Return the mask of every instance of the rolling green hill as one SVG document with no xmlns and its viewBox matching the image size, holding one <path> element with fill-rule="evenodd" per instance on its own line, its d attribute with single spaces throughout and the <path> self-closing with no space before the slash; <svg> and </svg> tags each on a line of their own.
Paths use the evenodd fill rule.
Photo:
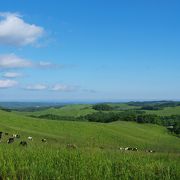
<svg viewBox="0 0 180 180">
<path fill-rule="evenodd" d="M 79 104 L 81 105 L 67 105 L 59 108 L 53 107 L 42 110 L 38 110 L 33 112 L 23 111 L 13 111 L 16 112 L 18 114 L 22 114 L 28 116 L 32 116 L 30 115 L 37 116 L 45 115 L 49 114 L 67 117 L 78 117 L 83 116 L 97 112 L 97 111 L 92 108 L 92 105 L 87 104 L 83 105 Z M 180 106 L 175 106 L 177 107 L 165 107 L 161 110 L 142 110 L 144 111 L 148 114 L 155 114 L 161 116 L 167 116 L 176 115 L 180 115 Z M 112 104 L 108 104 L 113 108 L 114 108 L 113 112 L 122 112 L 126 110 L 140 110 L 141 108 L 141 106 L 131 106 L 125 103 L 113 103 Z"/>
<path fill-rule="evenodd" d="M 9 136 L 3 136 L 0 145 L 0 178 L 5 179 L 61 179 L 66 180 L 73 179 L 78 180 L 85 179 L 89 180 L 120 179 L 171 179 L 175 180 L 179 178 L 180 166 L 179 160 L 180 154 L 180 142 L 178 138 L 169 134 L 166 128 L 160 126 L 147 124 L 139 124 L 131 122 L 118 122 L 106 124 L 100 123 L 81 122 L 71 121 L 55 121 L 32 118 L 23 115 L 16 112 L 7 112 L 0 110 L 0 131 L 9 133 Z M 7 144 L 6 141 L 11 134 L 20 134 L 21 138 L 16 140 L 13 144 Z M 140 150 L 137 152 L 127 152 L 118 150 L 121 147 L 136 147 Z M 19 142 L 23 140 L 27 141 L 28 147 L 20 147 Z M 78 147 L 74 149 L 67 149 L 67 144 L 73 144 Z M 145 152 L 147 150 L 153 150 L 156 152 L 152 154 Z M 28 141 L 27 137 L 32 136 L 34 141 Z M 41 139 L 46 138 L 48 143 L 42 143 Z"/>
<path fill-rule="evenodd" d="M 71 116 L 75 117 L 82 116 L 93 113 L 93 112 L 97 112 L 96 111 L 92 109 L 92 105 L 66 105 L 66 106 L 58 108 L 56 108 L 54 107 L 43 110 L 36 111 L 32 112 L 17 112 L 16 110 L 16 113 L 21 114 L 27 115 L 27 116 L 31 115 L 38 116 L 46 114 L 51 114 L 63 116 Z"/>
<path fill-rule="evenodd" d="M 160 110 L 150 110 L 146 111 L 146 113 L 151 114 L 155 114 L 161 116 L 167 116 L 176 115 L 180 115 L 180 106 L 175 106 L 177 107 L 165 107 L 164 109 Z"/>
<path fill-rule="evenodd" d="M 0 111 L 0 125 L 2 131 L 9 131 L 13 133 L 19 133 L 25 136 L 42 137 L 48 138 L 54 142 L 61 145 L 65 145 L 68 143 L 74 143 L 81 147 L 97 147 L 104 146 L 108 148 L 116 148 L 126 146 L 136 146 L 142 149 L 154 149 L 161 152 L 166 151 L 177 152 L 180 148 L 179 140 L 177 137 L 171 136 L 165 128 L 160 126 L 143 124 L 139 124 L 132 122 L 118 122 L 106 124 L 99 123 L 79 122 L 57 121 L 43 120 L 35 119 L 18 115 L 17 114 Z"/>
</svg>

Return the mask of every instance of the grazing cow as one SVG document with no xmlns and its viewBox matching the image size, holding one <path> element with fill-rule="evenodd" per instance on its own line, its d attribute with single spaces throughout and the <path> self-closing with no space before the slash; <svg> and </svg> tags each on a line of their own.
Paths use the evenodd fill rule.
<svg viewBox="0 0 180 180">
<path fill-rule="evenodd" d="M 126 149 L 121 147 L 118 149 L 122 151 Z"/>
<path fill-rule="evenodd" d="M 130 147 L 127 147 L 126 146 L 125 151 L 132 151 L 134 149 Z"/>
<path fill-rule="evenodd" d="M 14 142 L 14 138 L 9 138 L 7 142 L 8 144 L 12 144 Z"/>
<path fill-rule="evenodd" d="M 127 147 L 123 150 L 128 151 L 138 151 L 138 148 Z"/>
<path fill-rule="evenodd" d="M 47 141 L 44 137 L 42 140 L 43 143 L 46 143 Z"/>
<path fill-rule="evenodd" d="M 155 151 L 153 150 L 148 150 L 145 152 L 151 153 L 155 153 Z"/>
<path fill-rule="evenodd" d="M 133 148 L 132 151 L 138 151 L 138 148 Z"/>
<path fill-rule="evenodd" d="M 33 138 L 29 136 L 28 139 L 28 140 L 32 141 L 33 139 Z"/>
<path fill-rule="evenodd" d="M 15 138 L 19 139 L 20 137 L 20 135 L 16 134 L 11 135 L 14 137 L 12 138 Z"/>
<path fill-rule="evenodd" d="M 67 144 L 66 148 L 67 147 L 69 149 L 77 149 L 77 146 L 74 144 Z"/>
<path fill-rule="evenodd" d="M 20 135 L 16 135 L 16 138 L 19 139 L 20 137 Z"/>
<path fill-rule="evenodd" d="M 23 147 L 27 146 L 27 142 L 25 141 L 21 141 L 19 145 L 21 146 L 25 146 Z"/>
<path fill-rule="evenodd" d="M 6 132 L 5 135 L 8 136 L 10 134 Z"/>
<path fill-rule="evenodd" d="M 104 149 L 106 148 L 103 146 L 98 147 L 103 150 Z"/>
<path fill-rule="evenodd" d="M 0 132 L 0 140 L 2 138 L 3 132 Z"/>
</svg>

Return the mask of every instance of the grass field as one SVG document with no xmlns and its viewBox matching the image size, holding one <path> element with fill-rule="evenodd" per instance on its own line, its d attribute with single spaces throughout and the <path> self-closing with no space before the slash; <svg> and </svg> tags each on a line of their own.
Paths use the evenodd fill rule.
<svg viewBox="0 0 180 180">
<path fill-rule="evenodd" d="M 91 179 L 164 179 L 178 179 L 180 170 L 180 142 L 178 138 L 169 134 L 166 128 L 155 125 L 139 124 L 131 122 L 118 122 L 106 124 L 99 123 L 79 122 L 60 121 L 42 120 L 28 117 L 11 112 L 0 111 L 0 125 L 1 131 L 13 134 L 20 134 L 21 138 L 9 146 L 6 142 L 8 137 L 4 136 L 0 145 L 0 175 L 5 179 Z M 28 147 L 19 147 L 20 140 L 27 140 L 27 136 L 33 136 L 33 141 L 28 143 Z M 129 147 L 138 147 L 139 152 L 126 152 L 118 150 L 121 147 Z M 78 148 L 74 150 L 65 148 L 67 144 L 75 144 Z M 155 150 L 157 153 L 151 154 L 144 151 L 150 149 Z M 42 138 L 47 138 L 47 143 L 43 144 L 41 141 Z"/>
<path fill-rule="evenodd" d="M 125 180 L 134 179 L 140 180 L 139 179 L 149 180 L 170 179 L 177 180 L 179 177 L 179 162 L 178 160 L 179 156 L 172 154 L 161 154 L 157 153 L 152 155 L 153 154 L 133 153 L 121 153 L 117 151 L 102 151 L 94 149 L 88 150 L 69 150 L 56 148 L 44 147 L 37 147 L 39 148 L 31 147 L 29 148 L 9 147 L 8 148 L 6 144 L 0 151 L 0 159 L 1 177 L 5 179 L 33 179 L 31 180 L 40 179 L 45 180 L 43 179 L 77 180 L 102 180 L 121 179 Z"/>
<path fill-rule="evenodd" d="M 146 111 L 146 113 L 151 114 L 155 114 L 161 116 L 167 116 L 176 115 L 180 115 L 180 106 L 176 106 L 178 107 L 167 107 L 162 110 L 153 110 L 155 111 L 152 110 Z"/>
<path fill-rule="evenodd" d="M 93 113 L 93 112 L 97 112 L 96 111 L 92 109 L 92 105 L 66 105 L 66 106 L 58 108 L 54 108 L 54 107 L 43 110 L 41 110 L 33 112 L 17 112 L 15 113 L 22 114 L 27 115 L 27 116 L 31 115 L 38 116 L 46 114 L 51 114 L 63 116 L 68 116 L 77 117 L 82 116 Z"/>
</svg>

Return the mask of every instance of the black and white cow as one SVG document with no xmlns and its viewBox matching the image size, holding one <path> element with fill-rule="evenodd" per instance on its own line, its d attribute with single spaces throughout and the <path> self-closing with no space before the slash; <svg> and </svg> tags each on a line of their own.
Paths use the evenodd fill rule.
<svg viewBox="0 0 180 180">
<path fill-rule="evenodd" d="M 12 144 L 14 142 L 14 138 L 12 137 L 10 138 L 9 138 L 7 142 L 8 144 Z"/>
<path fill-rule="evenodd" d="M 21 141 L 19 145 L 22 146 L 27 146 L 27 142 L 25 141 Z"/>
<path fill-rule="evenodd" d="M 47 141 L 44 137 L 41 141 L 44 143 L 48 142 Z"/>
</svg>

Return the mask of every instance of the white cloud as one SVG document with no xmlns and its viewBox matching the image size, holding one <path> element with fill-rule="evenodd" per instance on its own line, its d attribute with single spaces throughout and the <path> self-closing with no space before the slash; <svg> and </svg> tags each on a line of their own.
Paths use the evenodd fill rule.
<svg viewBox="0 0 180 180">
<path fill-rule="evenodd" d="M 66 92 L 70 92 L 76 90 L 76 87 L 71 86 L 63 84 L 55 84 L 52 88 L 51 90 L 55 91 Z"/>
<path fill-rule="evenodd" d="M 35 43 L 39 37 L 40 38 L 43 35 L 44 31 L 45 30 L 41 27 L 37 26 L 33 24 L 29 24 L 25 22 L 19 14 L 11 13 L 0 13 L 0 44 L 22 46 Z"/>
<path fill-rule="evenodd" d="M 13 54 L 9 54 L 5 55 L 0 55 L 0 68 L 18 68 L 31 67 L 32 65 L 33 64 L 29 61 L 19 57 Z"/>
<path fill-rule="evenodd" d="M 50 66 L 53 65 L 49 62 L 44 62 L 40 61 L 39 65 L 42 66 L 46 66 L 44 67 L 48 66 Z"/>
<path fill-rule="evenodd" d="M 42 68 L 52 68 L 59 67 L 59 65 L 54 64 L 50 62 L 40 61 L 39 64 L 38 62 L 36 66 Z"/>
<path fill-rule="evenodd" d="M 75 87 L 63 84 L 57 84 L 50 86 L 52 85 L 46 85 L 42 83 L 38 83 L 40 84 L 34 84 L 26 86 L 24 89 L 29 90 L 40 90 L 38 91 L 43 90 L 49 90 L 53 91 L 66 92 L 71 92 L 76 90 L 77 88 Z"/>
<path fill-rule="evenodd" d="M 5 80 L 0 80 L 0 88 L 8 88 L 16 86 L 18 83 L 17 81 L 7 79 Z"/>
<path fill-rule="evenodd" d="M 21 77 L 23 75 L 21 73 L 11 72 L 7 72 L 3 74 L 3 77 L 8 78 L 14 78 Z"/>
<path fill-rule="evenodd" d="M 44 90 L 48 88 L 46 85 L 42 84 L 36 84 L 32 85 L 29 85 L 24 89 L 29 90 Z"/>
<path fill-rule="evenodd" d="M 7 54 L 3 55 L 0 55 L 0 68 L 5 68 L 3 69 L 12 68 L 25 68 L 29 67 L 42 68 L 56 68 L 61 67 L 61 68 L 64 66 L 60 65 L 54 64 L 50 62 L 41 61 L 36 63 L 25 59 L 17 56 L 18 55 L 12 54 Z"/>
<path fill-rule="evenodd" d="M 82 89 L 83 92 L 91 93 L 95 93 L 98 92 L 92 89 Z"/>
</svg>

